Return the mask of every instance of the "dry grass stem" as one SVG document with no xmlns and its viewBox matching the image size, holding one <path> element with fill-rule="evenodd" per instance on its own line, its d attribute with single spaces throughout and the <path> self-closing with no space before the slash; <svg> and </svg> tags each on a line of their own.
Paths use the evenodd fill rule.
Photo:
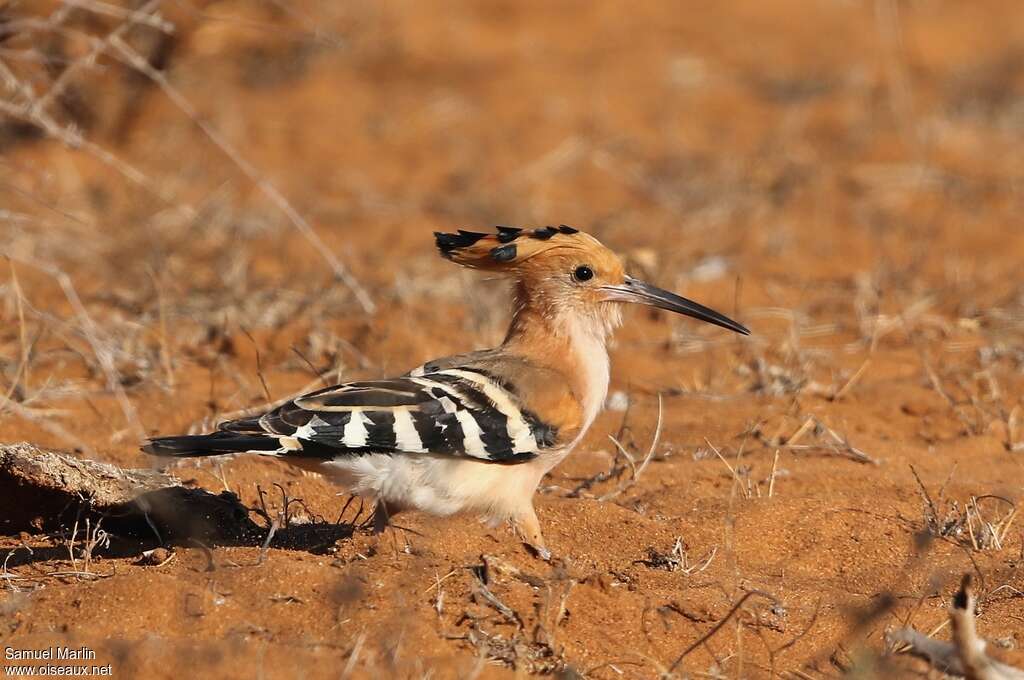
<svg viewBox="0 0 1024 680">
<path fill-rule="evenodd" d="M 649 448 L 639 466 L 636 465 L 633 457 L 619 442 L 614 436 L 609 434 L 609 438 L 626 460 L 631 471 L 630 478 L 619 484 L 617 488 L 599 497 L 599 501 L 606 501 L 620 495 L 638 483 L 641 476 L 652 460 L 660 440 L 662 430 L 663 410 L 662 396 L 658 394 L 658 416 L 655 428 Z"/>
<path fill-rule="evenodd" d="M 118 36 L 114 35 L 110 40 L 111 45 L 120 53 L 127 63 L 157 84 L 170 100 L 189 118 L 197 125 L 216 147 L 222 151 L 260 190 L 287 218 L 331 268 L 338 279 L 351 290 L 364 312 L 373 313 L 376 307 L 369 294 L 363 286 L 339 260 L 308 222 L 272 183 L 229 142 L 220 131 L 202 117 L 188 99 L 168 81 L 164 73 L 153 68 L 149 63 Z"/>
<path fill-rule="evenodd" d="M 871 360 L 869 356 L 861 365 L 858 369 L 842 387 L 836 391 L 832 399 L 834 401 L 842 400 L 853 388 L 861 379 L 871 364 Z"/>
<path fill-rule="evenodd" d="M 40 262 L 16 258 L 19 262 L 43 272 L 54 278 L 59 285 L 78 318 L 80 331 L 87 340 L 107 380 L 107 387 L 116 397 L 128 425 L 132 429 L 137 441 L 146 439 L 147 433 L 140 420 L 137 410 L 125 391 L 120 373 L 115 365 L 109 345 L 101 339 L 100 331 L 81 299 L 70 277 L 60 268 Z"/>
</svg>

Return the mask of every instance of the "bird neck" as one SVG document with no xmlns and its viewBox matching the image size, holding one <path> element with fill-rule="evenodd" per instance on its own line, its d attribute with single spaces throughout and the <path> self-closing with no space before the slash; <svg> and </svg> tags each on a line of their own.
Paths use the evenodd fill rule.
<svg viewBox="0 0 1024 680">
<path fill-rule="evenodd" d="M 565 352 L 577 344 L 599 344 L 603 350 L 612 331 L 618 324 L 618 310 L 614 307 L 584 309 L 535 286 L 527 286 L 521 281 L 516 283 L 513 316 L 502 347 L 517 354 L 526 355 L 537 359 L 548 358 L 553 363 L 563 364 Z"/>
<path fill-rule="evenodd" d="M 617 308 L 611 306 L 606 310 L 580 310 L 570 305 L 562 304 L 555 298 L 534 292 L 519 283 L 516 289 L 515 308 L 508 332 L 502 346 L 503 350 L 523 357 L 536 364 L 554 369 L 563 374 L 580 402 L 583 413 L 583 432 L 590 425 L 603 406 L 607 393 L 610 373 L 607 340 L 617 321 Z"/>
</svg>

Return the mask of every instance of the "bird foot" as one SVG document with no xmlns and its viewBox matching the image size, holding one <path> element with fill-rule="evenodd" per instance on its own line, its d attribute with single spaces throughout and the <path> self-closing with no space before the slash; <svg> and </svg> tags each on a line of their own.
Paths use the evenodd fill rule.
<svg viewBox="0 0 1024 680">
<path fill-rule="evenodd" d="M 542 545 L 538 546 L 524 540 L 523 544 L 529 553 L 534 556 L 547 563 L 551 563 L 553 556 L 550 550 Z"/>
<path fill-rule="evenodd" d="M 539 522 L 535 513 L 531 512 L 512 521 L 515 533 L 522 539 L 524 545 L 531 554 L 546 562 L 550 562 L 552 558 L 552 553 L 546 546 Z"/>
</svg>

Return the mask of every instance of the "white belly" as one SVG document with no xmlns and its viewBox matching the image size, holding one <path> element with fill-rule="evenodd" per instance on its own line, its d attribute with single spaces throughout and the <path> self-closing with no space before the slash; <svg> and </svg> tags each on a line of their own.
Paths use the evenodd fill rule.
<svg viewBox="0 0 1024 680">
<path fill-rule="evenodd" d="M 560 461 L 563 455 L 546 453 L 526 463 L 504 465 L 448 456 L 425 454 L 381 454 L 339 457 L 325 462 L 297 459 L 294 463 L 323 474 L 353 494 L 384 501 L 390 514 L 410 509 L 443 516 L 462 511 L 479 512 L 495 522 L 517 516 L 532 506 L 532 497 L 544 473 Z"/>
</svg>

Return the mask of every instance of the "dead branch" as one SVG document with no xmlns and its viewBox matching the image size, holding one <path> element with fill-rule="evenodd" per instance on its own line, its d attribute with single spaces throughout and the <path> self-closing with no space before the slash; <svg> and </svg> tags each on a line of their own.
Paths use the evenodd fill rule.
<svg viewBox="0 0 1024 680">
<path fill-rule="evenodd" d="M 93 522 L 101 519 L 109 530 L 152 538 L 204 536 L 240 538 L 245 536 L 262 535 L 262 531 L 248 519 L 247 509 L 229 491 L 216 496 L 204 490 L 184 487 L 172 476 L 152 470 L 128 469 L 40 449 L 28 443 L 0 445 L 0 534 L 11 535 L 24 531 L 37 532 L 69 528 L 80 518 Z"/>
</svg>

